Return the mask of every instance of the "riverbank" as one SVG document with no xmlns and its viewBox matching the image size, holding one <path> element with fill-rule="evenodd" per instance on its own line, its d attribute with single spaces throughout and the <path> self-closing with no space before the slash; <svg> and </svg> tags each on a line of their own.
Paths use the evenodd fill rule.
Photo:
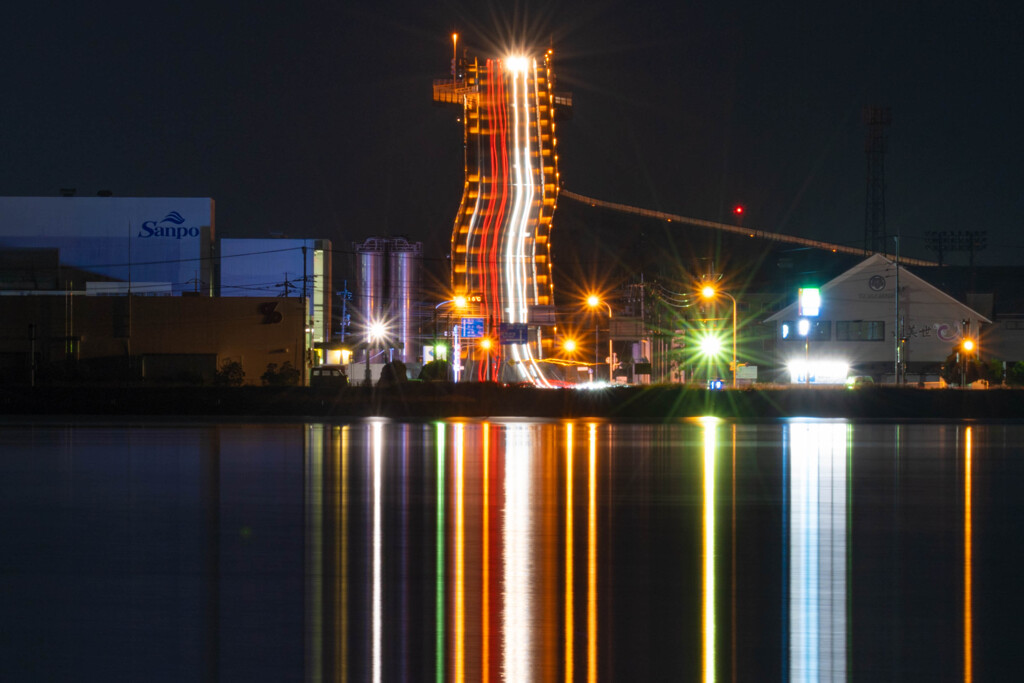
<svg viewBox="0 0 1024 683">
<path fill-rule="evenodd" d="M 414 383 L 390 387 L 355 387 L 326 391 L 295 387 L 0 387 L 0 415 L 249 416 L 257 418 L 298 417 L 345 419 L 377 416 L 397 419 L 480 418 L 511 417 L 538 418 L 601 418 L 621 420 L 654 421 L 710 415 L 726 418 L 765 419 L 806 416 L 811 417 L 865 419 L 1024 419 L 1024 389 L 969 390 L 874 386 L 851 390 L 839 387 L 771 387 L 716 391 L 673 385 L 617 387 L 600 390 L 549 389 L 485 384 Z"/>
</svg>

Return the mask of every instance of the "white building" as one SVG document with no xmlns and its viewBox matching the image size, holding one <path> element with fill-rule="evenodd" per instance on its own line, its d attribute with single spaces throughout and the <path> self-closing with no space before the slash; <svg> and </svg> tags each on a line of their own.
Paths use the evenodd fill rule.
<svg viewBox="0 0 1024 683">
<path fill-rule="evenodd" d="M 876 254 L 820 287 L 820 308 L 815 315 L 801 315 L 799 300 L 765 320 L 775 326 L 775 359 L 778 366 L 787 368 L 789 381 L 823 384 L 844 382 L 850 375 L 871 375 L 876 381 L 894 382 L 898 371 L 904 382 L 936 381 L 941 366 L 964 337 L 978 338 L 982 325 L 990 324 L 990 320 L 883 256 Z"/>
</svg>

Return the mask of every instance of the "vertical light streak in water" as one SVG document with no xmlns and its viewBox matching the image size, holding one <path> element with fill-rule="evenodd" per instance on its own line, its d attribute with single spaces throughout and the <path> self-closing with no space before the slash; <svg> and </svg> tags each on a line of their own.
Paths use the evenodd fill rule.
<svg viewBox="0 0 1024 683">
<path fill-rule="evenodd" d="M 336 561 L 336 571 L 337 581 L 335 593 L 336 629 L 336 658 L 334 670 L 337 681 L 347 681 L 348 663 L 348 578 L 347 574 L 348 540 L 347 514 L 349 486 L 348 478 L 349 434 L 350 427 L 346 425 L 339 428 L 335 426 L 335 435 L 340 434 L 340 444 L 335 444 L 336 478 L 335 499 L 337 503 L 335 519 Z"/>
<path fill-rule="evenodd" d="M 435 568 L 436 580 L 435 608 L 436 612 L 435 621 L 435 675 L 437 683 L 443 683 L 445 672 L 445 543 L 444 535 L 445 529 L 445 423 L 439 421 L 436 426 L 437 487 L 436 510 L 436 564 Z"/>
<path fill-rule="evenodd" d="M 964 603 L 963 607 L 964 669 L 963 680 L 967 683 L 973 682 L 973 596 L 972 573 L 973 569 L 972 546 L 972 428 L 968 425 L 965 432 L 965 484 L 964 507 Z"/>
<path fill-rule="evenodd" d="M 736 546 L 737 542 L 736 533 L 736 485 L 737 481 L 736 460 L 737 436 L 737 426 L 734 422 L 731 426 L 731 466 L 730 470 L 731 480 L 731 511 L 730 520 L 731 524 L 730 575 L 731 588 L 730 593 L 730 658 L 731 664 L 730 668 L 732 681 L 738 681 L 737 642 L 737 601 L 736 588 L 737 574 L 736 559 L 737 555 Z"/>
<path fill-rule="evenodd" d="M 592 423 L 588 425 L 589 448 L 588 504 L 588 588 L 587 603 L 588 607 L 587 622 L 588 643 L 587 670 L 587 680 L 592 683 L 597 681 L 597 544 L 597 537 L 596 498 L 597 494 L 596 477 L 597 458 L 596 437 L 596 424 Z"/>
<path fill-rule="evenodd" d="M 574 678 L 574 630 L 573 605 L 574 601 L 573 548 L 573 424 L 569 422 L 566 426 L 566 500 L 565 507 L 566 511 L 565 532 L 565 563 L 564 642 L 564 657 L 565 681 L 571 683 Z"/>
<path fill-rule="evenodd" d="M 309 623 L 306 647 L 311 681 L 316 682 L 322 680 L 323 664 L 323 616 L 323 532 L 322 528 L 324 425 L 306 425 L 306 542 L 308 567 L 306 571 L 307 591 L 307 612 Z"/>
<path fill-rule="evenodd" d="M 703 599 L 702 617 L 703 637 L 703 682 L 712 683 L 716 680 L 716 625 L 715 602 L 715 486 L 717 438 L 717 419 L 712 417 L 701 418 L 703 429 Z"/>
<path fill-rule="evenodd" d="M 789 653 L 790 681 L 795 683 L 815 681 L 846 681 L 847 529 L 847 425 L 843 423 L 812 422 L 791 425 L 791 487 L 789 603 L 790 649 Z"/>
<path fill-rule="evenodd" d="M 382 478 L 383 424 L 376 420 L 372 425 L 373 506 L 372 541 L 373 554 L 372 561 L 372 679 L 376 683 L 382 681 L 382 582 Z"/>
<path fill-rule="evenodd" d="M 481 663 L 482 671 L 481 680 L 489 681 L 491 677 L 490 672 L 490 573 L 489 569 L 490 559 L 490 488 L 491 484 L 489 467 L 490 461 L 490 448 L 489 439 L 490 425 L 486 422 L 482 424 L 483 440 L 483 491 L 482 546 L 482 588 L 481 611 Z"/>
<path fill-rule="evenodd" d="M 788 476 L 791 471 L 790 443 L 791 439 L 792 425 L 787 423 L 782 426 L 782 489 L 781 493 L 782 501 L 782 543 L 781 573 L 782 577 L 780 589 L 783 606 L 788 605 L 790 597 L 789 588 L 789 580 L 791 564 L 790 553 L 791 544 L 788 520 L 791 514 L 791 506 L 790 483 Z M 782 650 L 780 654 L 781 668 L 781 680 L 788 681 L 790 676 L 789 665 L 789 635 L 791 628 L 788 609 L 783 609 L 782 622 L 782 632 L 785 636 L 779 639 Z"/>
<path fill-rule="evenodd" d="M 531 555 L 533 547 L 531 496 L 532 462 L 528 426 L 519 424 L 509 424 L 506 431 L 505 505 L 503 524 L 505 543 L 503 553 L 503 566 L 505 582 L 503 606 L 503 680 L 524 681 L 533 679 L 533 667 L 531 642 L 533 605 L 532 586 L 533 581 Z"/>
<path fill-rule="evenodd" d="M 456 423 L 454 427 L 455 471 L 455 593 L 453 638 L 454 642 L 454 665 L 453 680 L 460 683 L 464 680 L 465 650 L 465 573 L 464 542 L 465 538 L 464 517 L 464 424 Z"/>
<path fill-rule="evenodd" d="M 818 633 L 817 553 L 818 549 L 818 486 L 817 458 L 810 441 L 809 424 L 794 425 L 792 430 L 791 479 L 792 500 L 790 524 L 791 528 L 790 599 L 790 674 L 794 683 L 802 683 L 816 680 L 818 675 L 816 637 Z"/>
</svg>

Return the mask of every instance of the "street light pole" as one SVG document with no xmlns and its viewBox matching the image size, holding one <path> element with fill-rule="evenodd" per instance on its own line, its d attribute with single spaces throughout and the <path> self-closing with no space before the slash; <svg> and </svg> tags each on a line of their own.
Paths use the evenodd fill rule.
<svg viewBox="0 0 1024 683">
<path fill-rule="evenodd" d="M 732 303 L 732 387 L 736 389 L 738 385 L 737 378 L 738 373 L 737 354 L 737 301 L 734 296 L 727 292 L 717 290 L 710 286 L 705 286 L 702 290 L 702 295 L 706 298 L 711 299 L 718 294 L 722 294 L 730 299 Z"/>
<path fill-rule="evenodd" d="M 438 360 L 436 356 L 437 354 L 437 328 L 438 312 L 439 308 L 448 304 L 454 304 L 457 309 L 465 309 L 467 306 L 467 300 L 465 296 L 458 295 L 451 299 L 443 301 L 435 305 L 433 317 L 433 341 L 432 352 L 434 355 L 434 361 Z"/>
<path fill-rule="evenodd" d="M 811 328 L 809 319 L 805 318 L 800 318 L 798 325 L 798 332 L 805 338 L 805 363 L 804 367 L 805 379 L 805 385 L 809 386 L 810 382 L 809 349 L 809 340 Z"/>
<path fill-rule="evenodd" d="M 590 295 L 587 300 L 587 303 L 590 308 L 595 308 L 600 305 L 604 305 L 607 310 L 609 318 L 608 362 L 609 370 L 609 384 L 613 384 L 613 373 L 614 369 L 613 356 L 613 349 L 611 329 L 612 310 L 609 304 L 595 295 Z M 599 353 L 597 349 L 599 344 L 598 329 L 599 320 L 595 318 L 595 368 L 599 361 Z"/>
</svg>

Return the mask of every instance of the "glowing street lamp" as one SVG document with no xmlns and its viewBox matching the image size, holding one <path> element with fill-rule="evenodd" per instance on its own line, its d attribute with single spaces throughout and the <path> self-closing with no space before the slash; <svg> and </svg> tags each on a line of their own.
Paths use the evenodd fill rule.
<svg viewBox="0 0 1024 683">
<path fill-rule="evenodd" d="M 364 382 L 365 386 L 372 386 L 370 363 L 371 349 L 381 340 L 385 338 L 387 333 L 387 326 L 381 321 L 373 319 L 367 327 Z"/>
<path fill-rule="evenodd" d="M 722 341 L 717 335 L 711 334 L 707 334 L 701 338 L 699 343 L 701 351 L 705 356 L 712 357 L 718 356 L 722 350 Z"/>
<path fill-rule="evenodd" d="M 453 77 L 453 86 L 457 86 L 458 62 L 457 51 L 458 33 L 452 33 L 453 47 L 452 73 Z"/>
<path fill-rule="evenodd" d="M 454 308 L 462 310 L 466 309 L 468 305 L 466 296 L 462 295 L 456 295 L 451 299 L 443 301 L 435 305 L 433 317 L 433 344 L 432 348 L 435 361 L 438 355 L 437 350 L 438 345 L 437 340 L 437 333 L 438 311 L 442 306 L 454 304 Z"/>
<path fill-rule="evenodd" d="M 970 358 L 976 347 L 975 343 L 971 338 L 967 337 L 962 340 L 960 346 L 961 351 L 958 355 L 960 355 L 961 387 L 967 386 L 967 368 Z"/>
<path fill-rule="evenodd" d="M 573 339 L 569 338 L 564 340 L 563 344 L 563 348 L 566 353 L 573 354 L 577 349 L 577 342 Z"/>
<path fill-rule="evenodd" d="M 702 288 L 701 293 L 704 298 L 709 300 L 713 299 L 719 294 L 726 296 L 732 301 L 732 369 L 733 379 L 732 384 L 733 388 L 737 388 L 737 374 L 738 370 L 737 361 L 737 302 L 735 298 L 727 292 L 718 290 L 708 284 Z"/>
<path fill-rule="evenodd" d="M 613 351 L 611 331 L 611 327 L 612 311 L 609 304 L 603 301 L 596 294 L 592 294 L 587 297 L 586 302 L 589 308 L 596 309 L 603 304 L 607 308 L 609 319 L 608 361 L 609 371 L 609 383 L 613 383 Z M 598 338 L 598 321 L 595 317 L 595 368 L 599 363 Z"/>
</svg>

